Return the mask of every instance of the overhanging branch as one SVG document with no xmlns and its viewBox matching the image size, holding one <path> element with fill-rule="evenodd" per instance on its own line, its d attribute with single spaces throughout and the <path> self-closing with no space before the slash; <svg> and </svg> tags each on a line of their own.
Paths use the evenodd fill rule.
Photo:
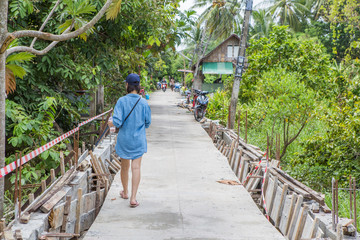
<svg viewBox="0 0 360 240">
<path fill-rule="evenodd" d="M 82 27 L 70 33 L 58 35 L 45 32 L 38 31 L 32 30 L 28 30 L 16 31 L 8 34 L 12 34 L 15 38 L 28 37 L 40 38 L 41 39 L 51 41 L 64 41 L 77 37 L 91 28 L 99 21 L 111 4 L 113 0 L 107 0 L 103 7 L 101 9 L 92 20 Z"/>
</svg>

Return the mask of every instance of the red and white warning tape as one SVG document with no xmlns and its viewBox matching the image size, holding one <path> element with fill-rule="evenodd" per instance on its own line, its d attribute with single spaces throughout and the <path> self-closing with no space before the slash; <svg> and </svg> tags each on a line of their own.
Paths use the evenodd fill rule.
<svg viewBox="0 0 360 240">
<path fill-rule="evenodd" d="M 49 149 L 53 146 L 67 138 L 73 134 L 79 131 L 80 127 L 112 111 L 112 109 L 110 109 L 110 110 L 99 115 L 91 118 L 81 123 L 75 128 L 66 133 L 38 148 L 24 156 L 20 159 L 17 159 L 17 166 L 23 165 L 39 155 L 43 152 Z M 16 169 L 16 165 L 15 161 L 0 169 L 0 179 Z"/>
<path fill-rule="evenodd" d="M 266 157 L 267 161 L 265 170 L 264 175 L 262 180 L 261 189 L 261 194 L 264 206 L 266 216 L 269 221 L 270 221 L 270 219 L 266 203 L 264 190 L 263 186 L 264 188 L 265 179 L 269 164 L 269 159 L 268 154 Z"/>
</svg>

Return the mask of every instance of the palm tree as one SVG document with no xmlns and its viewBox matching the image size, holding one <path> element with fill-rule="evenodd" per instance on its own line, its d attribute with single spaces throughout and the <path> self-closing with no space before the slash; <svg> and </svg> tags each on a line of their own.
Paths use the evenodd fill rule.
<svg viewBox="0 0 360 240">
<path fill-rule="evenodd" d="M 296 31 L 300 30 L 302 24 L 306 24 L 306 17 L 310 11 L 308 7 L 309 6 L 308 1 L 309 0 L 275 0 L 273 5 L 269 8 L 269 13 L 272 15 L 273 19 L 278 20 L 280 25 L 288 25 L 293 29 Z"/>
<path fill-rule="evenodd" d="M 225 39 L 237 29 L 241 24 L 241 18 L 240 14 L 242 1 L 238 0 L 224 1 L 226 0 L 197 0 L 194 7 L 204 6 L 207 4 L 213 3 L 199 16 L 199 24 L 204 24 L 207 32 L 215 38 Z"/>
<path fill-rule="evenodd" d="M 250 30 L 250 34 L 251 38 L 256 38 L 267 37 L 272 28 L 274 24 L 270 14 L 264 9 L 259 9 L 258 11 L 254 10 L 252 13 L 254 24 L 253 23 Z"/>
</svg>

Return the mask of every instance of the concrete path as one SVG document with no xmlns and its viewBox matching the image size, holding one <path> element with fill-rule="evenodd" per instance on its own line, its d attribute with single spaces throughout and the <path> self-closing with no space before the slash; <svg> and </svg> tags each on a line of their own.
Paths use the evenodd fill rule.
<svg viewBox="0 0 360 240">
<path fill-rule="evenodd" d="M 118 175 L 114 181 L 101 211 L 85 237 L 86 240 L 101 239 L 108 240 L 123 239 L 127 240 L 144 239 L 203 240 L 207 239 L 211 240 L 270 239 L 285 239 L 282 235 L 271 225 L 261 213 L 246 190 L 241 186 L 233 186 L 221 184 L 215 181 L 222 179 L 236 179 L 227 162 L 226 158 L 220 154 L 200 124 L 195 121 L 193 115 L 175 105 L 180 99 L 179 94 L 168 91 L 152 93 L 149 103 L 152 110 L 152 124 L 148 131 L 148 153 L 144 155 L 142 165 L 142 176 L 138 196 L 140 206 L 134 209 L 129 208 L 129 201 L 119 198 L 119 192 L 123 189 Z"/>
</svg>

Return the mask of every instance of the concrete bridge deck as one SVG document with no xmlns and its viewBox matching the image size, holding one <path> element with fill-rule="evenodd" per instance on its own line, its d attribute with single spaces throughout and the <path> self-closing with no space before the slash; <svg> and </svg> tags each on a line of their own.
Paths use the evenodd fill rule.
<svg viewBox="0 0 360 240">
<path fill-rule="evenodd" d="M 253 201 L 248 192 L 241 186 L 233 186 L 221 184 L 215 181 L 222 179 L 236 179 L 224 156 L 219 153 L 206 133 L 202 128 L 186 110 L 176 107 L 180 94 L 169 91 L 165 92 L 157 92 L 151 95 L 149 103 L 152 110 L 152 124 L 148 131 L 148 153 L 144 155 L 142 165 L 142 177 L 139 189 L 138 198 L 140 206 L 134 209 L 129 207 L 129 200 L 124 200 L 119 197 L 119 193 L 122 189 L 119 175 L 114 180 L 103 206 L 94 223 L 89 230 L 84 239 L 88 240 L 101 239 L 107 240 L 124 239 L 128 240 L 141 239 L 206 240 L 275 239 L 285 239 L 282 235 L 267 221 Z"/>
</svg>

